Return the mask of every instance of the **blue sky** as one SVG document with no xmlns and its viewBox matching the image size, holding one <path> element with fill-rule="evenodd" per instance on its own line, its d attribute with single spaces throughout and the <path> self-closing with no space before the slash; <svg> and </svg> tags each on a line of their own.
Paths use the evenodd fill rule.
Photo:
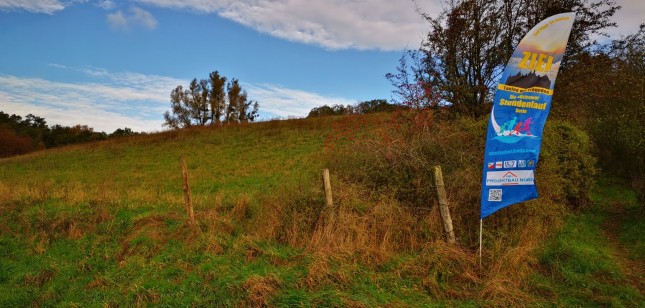
<svg viewBox="0 0 645 308">
<path fill-rule="evenodd" d="M 206 78 L 209 72 L 216 70 L 230 78 L 238 78 L 252 100 L 259 100 L 262 118 L 305 116 L 311 108 L 327 104 L 350 104 L 372 99 L 390 99 L 392 90 L 384 75 L 394 71 L 404 48 L 417 48 L 428 26 L 418 15 L 412 1 L 371 0 L 353 1 L 327 0 L 286 0 L 282 1 L 256 0 L 186 0 L 92 1 L 80 0 L 0 0 L 0 111 L 22 115 L 32 113 L 46 118 L 49 124 L 84 124 L 109 133 L 120 127 L 129 127 L 137 131 L 161 130 L 163 112 L 169 109 L 169 92 L 178 85 L 187 85 L 192 78 Z M 620 27 L 611 31 L 614 36 L 634 32 L 645 15 L 645 1 L 617 1 L 625 7 L 617 18 Z M 428 0 L 415 3 L 424 11 L 432 14 L 441 10 L 442 0 Z"/>
</svg>

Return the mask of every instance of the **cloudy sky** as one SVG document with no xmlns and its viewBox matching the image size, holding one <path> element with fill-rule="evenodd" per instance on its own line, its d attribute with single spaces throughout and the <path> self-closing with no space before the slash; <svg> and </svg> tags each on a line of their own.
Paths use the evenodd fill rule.
<svg viewBox="0 0 645 308">
<path fill-rule="evenodd" d="M 311 108 L 327 104 L 349 104 L 372 99 L 390 99 L 391 87 L 383 75 L 394 71 L 403 50 L 418 47 L 428 25 L 417 15 L 416 7 L 433 15 L 441 9 L 442 0 L 415 1 L 409 0 L 151 0 L 116 1 L 66 0 L 0 0 L 0 111 L 23 116 L 32 113 L 46 118 L 49 124 L 84 124 L 109 133 L 120 127 L 129 127 L 137 131 L 161 130 L 163 112 L 169 109 L 169 92 L 178 85 L 187 85 L 192 78 L 206 78 L 211 71 L 217 70 L 225 76 L 238 78 L 252 99 L 260 101 L 262 118 L 305 116 Z M 625 8 L 615 16 L 620 27 L 609 31 L 614 37 L 634 32 L 645 15 L 645 1 L 639 0 L 616 1 Z"/>
</svg>

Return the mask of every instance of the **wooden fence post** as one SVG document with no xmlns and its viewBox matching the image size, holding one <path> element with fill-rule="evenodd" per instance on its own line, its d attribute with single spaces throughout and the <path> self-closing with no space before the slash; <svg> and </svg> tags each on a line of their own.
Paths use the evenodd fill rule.
<svg viewBox="0 0 645 308">
<path fill-rule="evenodd" d="M 329 169 L 323 169 L 322 172 L 323 187 L 325 195 L 325 204 L 318 221 L 318 227 L 321 232 L 315 239 L 316 245 L 323 243 L 327 243 L 332 240 L 334 231 L 336 226 L 336 209 L 333 204 L 332 192 L 330 178 Z"/>
<path fill-rule="evenodd" d="M 324 189 L 326 202 L 325 204 L 327 208 L 331 208 L 333 206 L 333 202 L 331 186 L 330 179 L 329 169 L 323 169 L 322 172 L 323 185 Z"/>
<path fill-rule="evenodd" d="M 192 197 L 189 185 L 188 178 L 188 174 L 186 165 L 185 160 L 183 156 L 180 157 L 182 172 L 183 184 L 184 188 L 185 204 L 190 226 L 196 226 L 195 221 L 193 208 L 192 201 Z"/>
<path fill-rule="evenodd" d="M 444 185 L 442 173 L 440 166 L 434 166 L 434 172 L 435 184 L 437 191 L 437 196 L 439 203 L 440 212 L 446 234 L 447 242 L 453 245 L 456 241 L 449 209 L 448 204 L 447 197 Z"/>
</svg>

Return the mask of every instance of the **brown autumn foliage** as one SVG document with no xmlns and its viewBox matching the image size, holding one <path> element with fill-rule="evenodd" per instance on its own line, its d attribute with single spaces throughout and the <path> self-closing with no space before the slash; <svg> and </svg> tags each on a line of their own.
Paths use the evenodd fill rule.
<svg viewBox="0 0 645 308">
<path fill-rule="evenodd" d="M 4 127 L 0 127 L 0 157 L 8 157 L 27 153 L 33 151 L 33 145 L 30 137 L 17 135 L 14 130 Z"/>
</svg>

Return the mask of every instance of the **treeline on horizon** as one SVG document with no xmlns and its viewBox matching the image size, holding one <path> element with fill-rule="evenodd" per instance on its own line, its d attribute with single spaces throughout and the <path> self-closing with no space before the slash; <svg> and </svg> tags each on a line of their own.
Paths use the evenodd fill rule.
<svg viewBox="0 0 645 308">
<path fill-rule="evenodd" d="M 387 102 L 385 99 L 375 99 L 368 101 L 364 101 L 354 105 L 348 104 L 349 105 L 336 104 L 331 106 L 325 105 L 313 108 L 309 113 L 307 117 L 308 118 L 323 116 L 341 115 L 362 114 L 366 114 L 384 112 L 392 112 L 400 108 L 404 108 L 406 106 Z"/>
<path fill-rule="evenodd" d="M 102 132 L 97 132 L 92 128 L 86 125 L 65 126 L 57 124 L 53 125 L 47 125 L 45 118 L 30 114 L 24 117 L 14 114 L 10 115 L 0 110 L 0 157 L 7 157 L 24 154 L 38 150 L 68 145 L 108 139 L 112 138 L 142 134 L 133 131 L 129 128 L 119 128 L 109 134 Z"/>
</svg>

